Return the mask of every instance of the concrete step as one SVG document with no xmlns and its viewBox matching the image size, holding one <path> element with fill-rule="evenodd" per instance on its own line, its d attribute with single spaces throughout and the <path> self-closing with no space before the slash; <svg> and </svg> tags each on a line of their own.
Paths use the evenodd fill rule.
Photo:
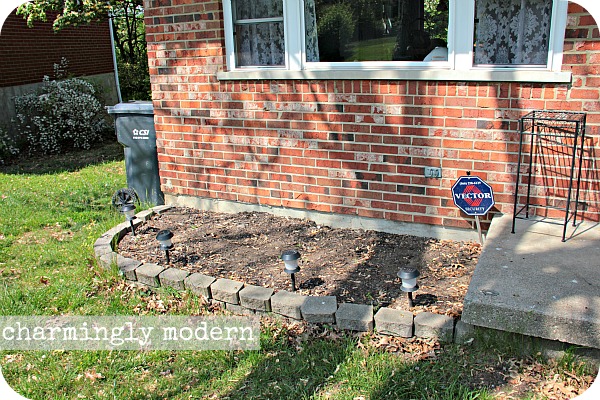
<svg viewBox="0 0 600 400">
<path fill-rule="evenodd" d="M 569 226 L 566 243 L 561 241 L 563 225 L 516 219 L 515 235 L 511 233 L 513 215 L 504 215 L 493 219 L 484 247 L 465 298 L 462 320 L 469 324 L 590 347 L 600 348 L 600 224 L 583 223 L 574 228 Z"/>
</svg>

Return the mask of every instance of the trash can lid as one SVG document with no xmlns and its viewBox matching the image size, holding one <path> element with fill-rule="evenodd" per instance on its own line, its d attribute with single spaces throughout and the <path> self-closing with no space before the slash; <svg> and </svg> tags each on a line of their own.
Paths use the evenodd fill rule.
<svg viewBox="0 0 600 400">
<path fill-rule="evenodd" d="M 131 101 L 127 102 L 119 103 L 114 106 L 110 106 L 106 107 L 109 114 L 153 114 L 153 103 L 150 101 Z"/>
</svg>

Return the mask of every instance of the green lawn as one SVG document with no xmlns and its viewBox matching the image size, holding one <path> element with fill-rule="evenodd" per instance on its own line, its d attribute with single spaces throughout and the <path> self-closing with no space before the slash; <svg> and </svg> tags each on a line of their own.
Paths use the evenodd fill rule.
<svg viewBox="0 0 600 400">
<path fill-rule="evenodd" d="M 392 61 L 393 53 L 396 43 L 396 38 L 394 34 L 380 38 L 351 43 L 350 46 L 351 55 L 347 59 L 347 61 Z"/>
<path fill-rule="evenodd" d="M 433 350 L 421 341 L 387 342 L 379 336 L 358 336 L 338 333 L 327 328 L 312 328 L 307 331 L 280 321 L 264 320 L 259 351 L 151 351 L 0 351 L 0 362 L 5 378 L 18 392 L 31 399 L 188 399 L 192 398 L 275 399 L 492 399 L 499 390 L 509 391 L 513 387 L 505 381 L 520 376 L 533 378 L 515 397 L 529 398 L 542 392 L 549 382 L 564 382 L 567 388 L 589 385 L 592 376 L 589 368 L 570 353 L 556 361 L 545 361 L 538 355 L 523 355 L 521 339 L 492 340 L 482 337 L 470 346 L 444 345 Z M 122 149 L 114 145 L 92 151 L 35 161 L 31 160 L 0 169 L 0 315 L 153 315 L 161 313 L 203 315 L 209 312 L 201 300 L 190 294 L 161 291 L 152 293 L 127 286 L 114 271 L 102 270 L 94 260 L 92 246 L 98 236 L 123 220 L 110 206 L 111 195 L 125 184 Z"/>
</svg>

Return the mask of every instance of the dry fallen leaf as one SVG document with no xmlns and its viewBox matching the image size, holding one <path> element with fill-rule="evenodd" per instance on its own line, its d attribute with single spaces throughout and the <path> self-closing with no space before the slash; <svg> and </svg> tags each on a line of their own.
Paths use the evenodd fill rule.
<svg viewBox="0 0 600 400">
<path fill-rule="evenodd" d="M 84 373 L 84 377 L 89 380 L 93 382 L 94 382 L 97 380 L 105 379 L 104 378 L 104 376 L 96 371 L 97 370 L 93 369 L 90 371 L 85 371 Z"/>
<path fill-rule="evenodd" d="M 429 287 L 431 293 L 438 297 L 437 313 L 458 316 L 462 311 L 462 304 L 466 290 L 457 289 L 468 283 L 481 247 L 471 242 L 445 241 L 348 229 L 336 229 L 320 226 L 309 220 L 277 217 L 266 213 L 254 213 L 222 214 L 177 207 L 155 216 L 138 228 L 136 240 L 127 234 L 119 243 L 119 254 L 141 261 L 164 265 L 164 253 L 157 249 L 155 235 L 161 229 L 177 229 L 177 240 L 171 255 L 171 265 L 191 273 L 198 272 L 214 277 L 238 280 L 246 284 L 272 288 L 277 291 L 290 289 L 290 277 L 282 271 L 281 251 L 295 247 L 302 253 L 301 271 L 296 277 L 297 287 L 302 295 L 337 295 L 338 301 L 406 309 L 404 297 L 400 290 L 400 280 L 396 276 L 399 261 L 417 266 L 421 273 L 419 283 L 422 288 Z M 160 305 L 144 305 L 139 311 L 162 312 Z M 431 302 L 417 304 L 424 311 L 430 311 Z M 321 281 L 317 284 L 309 285 L 316 277 Z M 170 308 L 165 299 L 164 308 Z"/>
</svg>

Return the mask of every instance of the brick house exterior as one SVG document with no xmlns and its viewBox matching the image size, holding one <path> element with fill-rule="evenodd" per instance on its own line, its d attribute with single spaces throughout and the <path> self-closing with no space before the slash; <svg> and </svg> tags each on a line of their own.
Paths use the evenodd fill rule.
<svg viewBox="0 0 600 400">
<path fill-rule="evenodd" d="M 14 11 L 6 19 L 2 27 L 0 38 L 0 98 L 3 104 L 10 104 L 11 98 L 30 90 L 40 83 L 45 75 L 54 77 L 54 64 L 59 64 L 64 56 L 68 63 L 68 75 L 85 76 L 95 78 L 105 86 L 107 101 L 117 102 L 110 34 L 108 21 L 64 29 L 57 33 L 52 30 L 52 16 L 49 17 L 49 22 L 36 22 L 32 28 L 28 28 L 25 20 Z M 0 115 L 0 120 L 9 121 L 11 115 L 7 112 L 14 107 L 3 107 L 4 111 Z"/>
<path fill-rule="evenodd" d="M 219 80 L 216 73 L 226 70 L 222 1 L 217 0 L 145 0 L 148 50 L 155 114 L 162 188 L 170 202 L 181 202 L 188 198 L 218 200 L 342 216 L 353 216 L 455 229 L 474 228 L 474 220 L 460 212 L 453 204 L 450 193 L 453 182 L 468 171 L 485 179 L 494 189 L 497 212 L 512 213 L 516 174 L 518 143 L 518 118 L 536 109 L 587 112 L 587 126 L 581 199 L 585 204 L 584 218 L 596 221 L 600 219 L 600 191 L 597 168 L 600 130 L 600 37 L 597 24 L 588 12 L 579 5 L 569 3 L 562 70 L 572 72 L 571 84 L 541 83 L 437 81 L 421 80 Z M 424 177 L 424 166 L 442 167 L 442 179 Z M 536 192 L 541 203 L 555 194 Z"/>
</svg>

